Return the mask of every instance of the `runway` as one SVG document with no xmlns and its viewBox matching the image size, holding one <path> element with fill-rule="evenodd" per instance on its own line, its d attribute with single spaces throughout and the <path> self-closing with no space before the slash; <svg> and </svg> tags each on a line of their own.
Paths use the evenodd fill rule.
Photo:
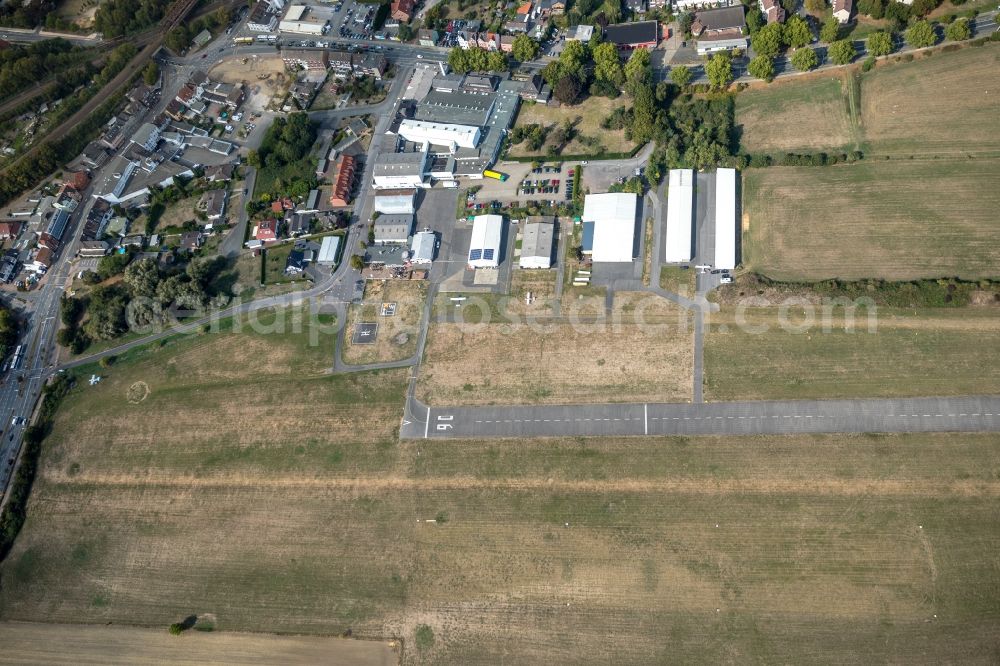
<svg viewBox="0 0 1000 666">
<path fill-rule="evenodd" d="M 989 396 L 926 398 L 742 402 L 687 404 L 650 403 L 549 406 L 428 407 L 411 399 L 404 416 L 400 436 L 404 438 L 513 438 L 577 436 L 745 435 L 764 434 L 894 432 L 1000 431 L 1000 397 Z"/>
</svg>

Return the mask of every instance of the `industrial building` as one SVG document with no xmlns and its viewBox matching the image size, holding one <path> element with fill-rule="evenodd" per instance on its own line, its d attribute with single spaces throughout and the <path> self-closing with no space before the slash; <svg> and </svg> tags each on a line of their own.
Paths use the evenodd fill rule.
<svg viewBox="0 0 1000 666">
<path fill-rule="evenodd" d="M 332 266 L 336 264 L 341 241 L 341 237 L 336 235 L 332 235 L 323 237 L 322 242 L 316 263 L 322 266 Z"/>
<path fill-rule="evenodd" d="M 587 195 L 585 199 L 582 222 L 594 222 L 593 246 L 591 255 L 594 262 L 610 263 L 633 262 L 634 253 L 636 218 L 638 203 L 638 195 L 631 193 L 604 193 Z"/>
<path fill-rule="evenodd" d="M 410 248 L 411 252 L 410 262 L 416 264 L 431 264 L 434 258 L 436 245 L 436 234 L 428 228 L 417 233 L 413 236 Z"/>
<path fill-rule="evenodd" d="M 325 34 L 329 27 L 329 20 L 316 16 L 313 8 L 306 5 L 291 5 L 288 9 L 284 17 L 278 25 L 279 31 L 299 34 L 314 35 L 320 35 Z"/>
<path fill-rule="evenodd" d="M 376 159 L 374 166 L 374 188 L 379 189 L 419 188 L 428 187 L 426 168 L 427 154 L 426 147 L 416 152 L 392 153 L 388 152 L 380 153 Z"/>
<path fill-rule="evenodd" d="M 665 262 L 669 263 L 688 262 L 693 257 L 692 244 L 694 182 L 694 171 L 690 169 L 672 169 L 669 173 Z"/>
<path fill-rule="evenodd" d="M 720 168 L 716 170 L 715 189 L 715 268 L 733 270 L 736 266 L 736 170 L 729 168 Z"/>
<path fill-rule="evenodd" d="M 373 199 L 373 205 L 374 211 L 384 214 L 415 214 L 415 190 L 411 189 L 401 189 L 399 190 L 389 190 L 377 191 Z"/>
<path fill-rule="evenodd" d="M 472 234 L 468 256 L 468 265 L 472 268 L 497 268 L 499 264 L 503 225 L 503 217 L 499 215 L 481 215 L 474 218 Z"/>
<path fill-rule="evenodd" d="M 479 127 L 452 123 L 443 123 L 406 119 L 400 123 L 398 134 L 406 140 L 421 144 L 426 143 L 446 147 L 452 154 L 459 148 L 473 149 L 477 147 L 481 134 Z"/>
<path fill-rule="evenodd" d="M 414 224 L 414 216 L 410 214 L 385 214 L 379 216 L 374 223 L 374 243 L 379 244 L 405 244 L 408 240 Z"/>
<path fill-rule="evenodd" d="M 553 249 L 554 229 L 554 223 L 548 219 L 541 218 L 536 221 L 529 219 L 523 228 L 522 246 L 519 267 L 523 269 L 550 269 Z"/>
</svg>

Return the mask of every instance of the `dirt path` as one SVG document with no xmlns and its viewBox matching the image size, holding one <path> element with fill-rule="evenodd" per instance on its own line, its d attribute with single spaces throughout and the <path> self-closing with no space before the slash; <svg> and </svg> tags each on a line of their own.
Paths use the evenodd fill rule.
<svg viewBox="0 0 1000 666">
<path fill-rule="evenodd" d="M 230 474 L 223 477 L 195 477 L 151 473 L 142 475 L 79 473 L 73 476 L 48 471 L 45 475 L 47 482 L 71 485 L 137 486 L 203 488 L 253 487 L 258 488 L 320 488 L 345 491 L 492 490 L 600 493 L 617 492 L 648 493 L 668 493 L 711 496 L 740 494 L 771 495 L 855 496 L 862 495 L 905 497 L 939 497 L 948 495 L 966 497 L 1000 497 L 1000 482 L 962 481 L 930 481 L 918 479 L 822 479 L 814 480 L 767 478 L 745 479 L 691 479 L 559 480 L 548 478 L 485 479 L 463 476 L 415 478 L 400 476 L 354 477 L 325 477 L 237 475 Z"/>
</svg>

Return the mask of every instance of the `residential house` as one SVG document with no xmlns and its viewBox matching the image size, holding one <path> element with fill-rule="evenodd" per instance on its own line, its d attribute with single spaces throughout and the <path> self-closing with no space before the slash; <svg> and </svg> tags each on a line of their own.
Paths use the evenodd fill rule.
<svg viewBox="0 0 1000 666">
<path fill-rule="evenodd" d="M 20 233 L 23 227 L 23 223 L 15 221 L 5 221 L 0 223 L 0 240 L 7 240 L 16 238 Z"/>
<path fill-rule="evenodd" d="M 203 234 L 199 231 L 189 231 L 181 234 L 179 248 L 193 252 L 201 247 L 203 240 Z"/>
<path fill-rule="evenodd" d="M 849 23 L 853 7 L 853 0 L 833 0 L 833 15 L 840 24 L 844 24 Z"/>
<path fill-rule="evenodd" d="M 287 236 L 291 237 L 295 237 L 308 234 L 310 230 L 310 222 L 312 218 L 312 213 L 302 212 L 295 212 L 293 213 L 287 213 L 284 219 L 285 231 Z"/>
<path fill-rule="evenodd" d="M 296 248 L 290 252 L 286 261 L 285 272 L 288 275 L 299 274 L 303 272 L 308 263 L 306 259 L 306 250 Z"/>
<path fill-rule="evenodd" d="M 551 97 L 551 89 L 540 74 L 533 74 L 524 81 L 519 93 L 521 99 L 533 101 L 541 103 L 548 103 Z"/>
<path fill-rule="evenodd" d="M 296 81 L 289 87 L 289 94 L 295 101 L 299 108 L 304 110 L 309 108 L 309 107 L 322 84 L 308 81 Z"/>
<path fill-rule="evenodd" d="M 43 273 L 52 265 L 54 258 L 54 251 L 47 247 L 40 247 L 36 253 L 32 264 L 28 266 L 29 269 L 37 273 Z"/>
<path fill-rule="evenodd" d="M 529 26 L 528 15 L 517 15 L 514 19 L 507 21 L 503 24 L 503 29 L 509 32 L 518 33 L 527 33 Z"/>
<path fill-rule="evenodd" d="M 264 243 L 278 241 L 279 220 L 273 219 L 267 219 L 258 223 L 254 231 L 254 239 Z"/>
<path fill-rule="evenodd" d="M 589 42 L 593 35 L 594 27 L 590 25 L 578 25 L 568 29 L 565 39 L 568 41 L 579 41 L 585 44 Z"/>
<path fill-rule="evenodd" d="M 736 6 L 713 9 L 697 12 L 691 28 L 692 35 L 697 39 L 697 52 L 701 55 L 713 52 L 747 48 L 747 31 L 742 4 Z"/>
<path fill-rule="evenodd" d="M 246 25 L 248 29 L 254 32 L 267 33 L 275 31 L 278 25 L 278 16 L 267 3 L 262 0 L 254 5 L 251 11 Z"/>
<path fill-rule="evenodd" d="M 779 0 L 761 0 L 761 8 L 766 18 L 767 24 L 778 23 L 783 23 L 786 17 L 786 13 Z"/>
<path fill-rule="evenodd" d="M 354 76 L 362 75 L 371 76 L 377 79 L 381 79 L 388 67 L 388 61 L 385 55 L 378 53 L 369 53 L 354 54 L 353 69 Z"/>
<path fill-rule="evenodd" d="M 54 251 L 58 250 L 60 243 L 57 238 L 46 232 L 40 232 L 37 243 L 38 247 L 44 247 Z"/>
<path fill-rule="evenodd" d="M 207 182 L 220 182 L 229 181 L 232 179 L 235 167 L 234 163 L 228 163 L 214 166 L 205 167 L 204 172 L 204 177 Z"/>
<path fill-rule="evenodd" d="M 301 68 L 307 70 L 324 70 L 328 68 L 329 58 L 326 50 L 284 49 L 281 52 L 283 61 L 288 69 Z"/>
<path fill-rule="evenodd" d="M 85 258 L 92 257 L 102 257 L 108 254 L 110 250 L 109 244 L 102 240 L 86 240 L 81 242 L 78 252 L 80 256 Z"/>
<path fill-rule="evenodd" d="M 349 134 L 357 138 L 360 138 L 366 134 L 370 129 L 366 123 L 360 118 L 352 118 L 347 124 L 344 129 Z"/>
<path fill-rule="evenodd" d="M 221 220 L 226 210 L 227 191 L 223 189 L 213 189 L 203 193 L 197 204 L 197 210 L 204 213 L 209 223 L 207 226 L 212 227 Z"/>
<path fill-rule="evenodd" d="M 332 180 L 331 195 L 329 201 L 330 205 L 336 207 L 341 207 L 348 206 L 351 201 L 354 182 L 356 165 L 355 160 L 351 155 L 340 155 L 335 162 L 335 171 Z"/>
<path fill-rule="evenodd" d="M 106 147 L 95 141 L 86 146 L 81 156 L 81 162 L 90 168 L 95 169 L 99 168 L 105 164 L 112 154 Z"/>
<path fill-rule="evenodd" d="M 633 15 L 640 16 L 645 15 L 647 8 L 646 0 L 626 0 L 625 4 L 628 11 Z"/>
<path fill-rule="evenodd" d="M 413 13 L 415 4 L 415 0 L 393 0 L 390 7 L 390 16 L 394 19 L 401 22 L 408 22 L 411 20 Z"/>
</svg>

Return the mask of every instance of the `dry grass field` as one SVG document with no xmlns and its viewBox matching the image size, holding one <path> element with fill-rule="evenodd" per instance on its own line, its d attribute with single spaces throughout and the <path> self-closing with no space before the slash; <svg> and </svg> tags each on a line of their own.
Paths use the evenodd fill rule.
<svg viewBox="0 0 1000 666">
<path fill-rule="evenodd" d="M 741 145 L 744 151 L 777 154 L 788 152 L 842 152 L 858 147 L 871 159 L 938 156 L 943 157 L 1000 156 L 1000 109 L 996 96 L 1000 88 L 1000 45 L 988 44 L 982 47 L 920 54 L 911 62 L 881 61 L 873 71 L 861 75 L 857 117 L 852 117 L 849 102 L 853 88 L 840 73 L 818 74 L 763 86 L 742 93 L 736 97 L 736 120 L 742 131 Z"/>
<path fill-rule="evenodd" d="M 551 322 L 469 324 L 435 323 L 431 327 L 418 387 L 418 396 L 432 404 L 495 404 L 657 401 L 689 401 L 691 392 L 693 329 L 686 312 L 662 298 L 647 293 L 619 294 L 611 317 L 585 315 L 578 319 L 571 316 L 577 304 L 564 301 L 561 319 Z"/>
<path fill-rule="evenodd" d="M 427 293 L 426 285 L 422 282 L 390 280 L 386 281 L 368 281 L 365 291 L 364 303 L 350 305 L 342 356 L 343 362 L 351 364 L 362 364 L 403 360 L 411 356 L 416 352 L 421 317 Z M 354 345 L 352 341 L 352 333 L 359 322 L 377 322 L 379 326 L 375 343 Z M 396 314 L 391 317 L 380 316 L 381 304 L 389 302 L 396 302 Z"/>
<path fill-rule="evenodd" d="M 320 663 L 336 666 L 388 666 L 398 663 L 398 656 L 391 645 L 384 641 L 364 641 L 308 636 L 281 636 L 247 633 L 190 631 L 180 636 L 172 636 L 162 629 L 143 629 L 135 627 L 24 623 L 0 623 L 0 640 L 4 646 L 4 653 L 0 657 L 0 663 L 55 665 L 101 664 L 105 666 L 143 664 L 237 664 L 248 665 L 292 664 L 312 665 Z"/>
<path fill-rule="evenodd" d="M 854 136 L 852 124 L 845 98 L 843 76 L 817 76 L 795 79 L 753 88 L 736 96 L 736 119 L 742 131 L 741 146 L 744 151 L 751 153 L 813 152 L 823 150 L 853 150 Z"/>
<path fill-rule="evenodd" d="M 740 400 L 883 397 L 997 394 L 1000 390 L 1000 311 L 996 308 L 971 308 L 912 311 L 881 308 L 877 311 L 877 327 L 870 333 L 868 316 L 863 310 L 855 313 L 855 333 L 844 331 L 845 316 L 842 309 L 831 314 L 831 330 L 824 333 L 822 317 L 818 312 L 812 326 L 803 326 L 801 332 L 784 328 L 778 308 L 747 310 L 740 321 L 732 307 L 727 306 L 712 316 L 712 325 L 705 341 L 705 393 L 707 400 Z M 785 320 L 796 327 L 808 321 L 793 307 Z M 751 327 L 767 327 L 766 333 L 755 333 Z"/>
<path fill-rule="evenodd" d="M 552 314 L 554 308 L 555 288 L 557 276 L 555 270 L 517 270 L 513 271 L 510 292 L 511 297 L 507 304 L 507 311 L 519 315 L 543 315 Z M 527 302 L 528 293 L 531 297 L 531 303 Z"/>
<path fill-rule="evenodd" d="M 750 226 L 743 236 L 744 266 L 774 279 L 811 281 L 837 277 L 847 279 L 875 277 L 897 280 L 953 276 L 974 279 L 1000 276 L 1000 247 L 997 243 L 997 210 L 1000 203 L 1000 160 L 937 159 L 931 160 L 865 162 L 831 167 L 749 169 L 743 176 L 743 207 Z"/>
<path fill-rule="evenodd" d="M 634 144 L 626 139 L 624 130 L 612 130 L 601 128 L 601 122 L 611 115 L 615 108 L 625 105 L 624 101 L 592 96 L 582 103 L 572 106 L 551 107 L 540 104 L 522 104 L 514 126 L 537 124 L 554 129 L 567 120 L 576 123 L 575 130 L 583 135 L 600 139 L 606 152 L 626 152 L 632 150 Z M 530 152 L 526 142 L 511 146 L 510 156 L 545 155 L 551 143 L 547 141 L 538 151 Z M 598 152 L 574 139 L 559 152 L 565 154 L 591 154 Z"/>
<path fill-rule="evenodd" d="M 861 99 L 861 118 L 868 151 L 893 157 L 915 155 L 967 156 L 986 153 L 996 157 L 1000 151 L 1000 45 L 989 44 L 980 48 L 968 48 L 952 53 L 937 53 L 931 57 L 925 56 L 912 62 L 879 67 L 862 78 Z"/>
<path fill-rule="evenodd" d="M 166 636 L 166 625 L 190 614 L 214 615 L 216 630 L 335 635 L 350 629 L 356 637 L 402 637 L 406 664 L 552 663 L 992 663 L 999 653 L 996 505 L 1000 492 L 1000 440 L 997 435 L 828 436 L 508 441 L 394 441 L 402 373 L 275 382 L 286 371 L 267 361 L 260 375 L 234 366 L 224 384 L 206 384 L 197 363 L 216 343 L 167 349 L 177 373 L 164 377 L 167 359 L 157 354 L 111 371 L 101 386 L 79 390 L 65 404 L 43 458 L 24 530 L 1 570 L 0 616 L 8 620 L 151 625 L 177 645 L 210 640 L 196 635 Z M 197 385 L 201 401 L 228 400 L 239 413 L 253 392 L 253 411 L 206 422 L 187 391 Z M 144 402 L 132 406 L 123 394 L 134 381 L 149 381 L 151 392 Z M 74 647 L 73 663 L 101 648 Z M 6 645 L 2 659 L 33 655 Z M 434 636 L 417 647 L 417 631 L 425 625 Z"/>
</svg>

